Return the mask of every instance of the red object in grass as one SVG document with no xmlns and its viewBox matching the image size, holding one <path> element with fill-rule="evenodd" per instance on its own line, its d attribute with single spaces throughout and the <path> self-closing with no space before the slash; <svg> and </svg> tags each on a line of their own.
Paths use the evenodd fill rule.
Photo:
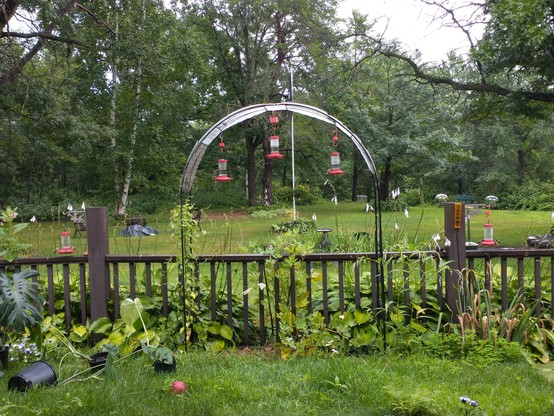
<svg viewBox="0 0 554 416">
<path fill-rule="evenodd" d="M 187 391 L 188 386 L 185 382 L 181 381 L 173 381 L 171 385 L 171 389 L 172 393 L 177 394 L 182 394 Z"/>
</svg>

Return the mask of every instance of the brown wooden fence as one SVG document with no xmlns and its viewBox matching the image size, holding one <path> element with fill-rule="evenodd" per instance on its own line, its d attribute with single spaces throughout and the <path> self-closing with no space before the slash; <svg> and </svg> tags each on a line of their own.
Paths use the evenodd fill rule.
<svg viewBox="0 0 554 416">
<path fill-rule="evenodd" d="M 105 316 L 119 317 L 119 304 L 124 297 L 147 296 L 157 298 L 161 312 L 166 318 L 183 296 L 194 300 L 205 315 L 239 329 L 243 344 L 253 341 L 265 343 L 268 332 L 278 338 L 280 322 L 278 316 L 284 303 L 293 314 L 319 311 L 327 323 L 333 313 L 344 312 L 350 304 L 359 309 L 378 309 L 383 307 L 377 253 L 320 253 L 279 258 L 264 254 L 204 255 L 188 260 L 185 286 L 175 255 L 110 255 L 107 234 L 107 212 L 105 208 L 87 208 L 89 256 L 19 258 L 10 263 L 0 259 L 0 272 L 11 266 L 17 271 L 25 267 L 38 269 L 43 286 L 46 309 L 50 315 L 63 311 L 66 325 L 69 329 L 75 319 L 83 323 Z M 498 295 L 500 306 L 505 311 L 515 296 L 541 302 L 537 312 L 552 312 L 554 275 L 554 249 L 483 249 L 466 251 L 464 238 L 459 238 L 445 250 L 422 252 L 384 253 L 383 264 L 386 300 L 402 305 L 416 305 L 452 311 L 455 320 L 460 292 L 476 289 L 476 285 Z M 452 231 L 459 237 L 464 235 L 463 227 Z"/>
</svg>

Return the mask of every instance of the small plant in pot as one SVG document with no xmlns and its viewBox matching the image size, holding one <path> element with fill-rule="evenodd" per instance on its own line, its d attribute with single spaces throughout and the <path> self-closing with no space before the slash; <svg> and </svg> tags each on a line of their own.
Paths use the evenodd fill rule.
<svg viewBox="0 0 554 416">
<path fill-rule="evenodd" d="M 0 273 L 0 349 L 3 369 L 7 366 L 7 351 L 9 348 L 9 344 L 24 333 L 26 328 L 31 329 L 40 324 L 43 318 L 42 313 L 42 302 L 38 290 L 38 284 L 30 279 L 40 274 L 35 270 L 27 269 L 18 273 L 14 273 L 11 276 L 3 272 Z"/>
<path fill-rule="evenodd" d="M 138 297 L 133 299 L 129 298 L 123 300 L 120 307 L 120 319 L 111 325 L 108 318 L 100 318 L 91 325 L 91 331 L 105 336 L 104 340 L 100 341 L 98 345 L 117 347 L 123 356 L 131 355 L 138 351 L 146 354 L 154 363 L 154 368 L 158 371 L 175 371 L 176 363 L 173 352 L 168 348 L 160 345 L 160 337 L 149 326 L 153 325 L 150 316 L 146 311 L 142 300 Z"/>
<path fill-rule="evenodd" d="M 174 372 L 176 369 L 176 361 L 173 352 L 169 348 L 161 346 L 157 346 L 147 345 L 145 343 L 141 343 L 142 351 L 153 360 L 153 365 L 156 372 Z"/>
</svg>

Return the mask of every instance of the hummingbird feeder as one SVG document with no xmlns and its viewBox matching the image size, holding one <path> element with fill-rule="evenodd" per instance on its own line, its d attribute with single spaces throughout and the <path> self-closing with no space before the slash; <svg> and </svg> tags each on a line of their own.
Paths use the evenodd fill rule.
<svg viewBox="0 0 554 416">
<path fill-rule="evenodd" d="M 273 135 L 269 137 L 270 141 L 270 153 L 265 156 L 269 159 L 280 159 L 284 157 L 284 155 L 279 153 L 279 141 L 280 137 L 276 135 Z"/>
<path fill-rule="evenodd" d="M 218 175 L 215 179 L 216 181 L 223 182 L 227 182 L 233 179 L 227 176 L 227 172 L 227 160 L 222 158 L 218 160 Z M 225 142 L 224 144 L 223 139 L 221 139 L 219 145 L 221 152 L 223 152 L 225 147 Z"/>
<path fill-rule="evenodd" d="M 343 174 L 345 172 L 340 169 L 340 153 L 336 151 L 330 153 L 331 161 L 331 169 L 328 170 L 328 174 L 335 175 Z M 335 131 L 332 138 L 332 143 L 333 147 L 337 147 L 338 145 L 338 133 Z"/>
<path fill-rule="evenodd" d="M 266 155 L 266 158 L 271 159 L 280 159 L 284 157 L 284 155 L 280 154 L 279 149 L 279 141 L 280 137 L 274 133 L 278 122 L 278 117 L 273 112 L 270 118 L 270 122 L 272 126 L 273 134 L 269 136 L 270 144 L 270 153 Z"/>
<path fill-rule="evenodd" d="M 71 254 L 75 252 L 75 250 L 71 245 L 70 236 L 70 232 L 66 231 L 64 231 L 60 233 L 61 241 L 61 248 L 57 249 L 56 251 L 60 254 Z"/>
<path fill-rule="evenodd" d="M 484 237 L 482 241 L 481 240 L 481 245 L 488 246 L 495 246 L 496 244 L 493 237 L 493 224 L 487 223 L 485 224 L 484 225 Z"/>
</svg>

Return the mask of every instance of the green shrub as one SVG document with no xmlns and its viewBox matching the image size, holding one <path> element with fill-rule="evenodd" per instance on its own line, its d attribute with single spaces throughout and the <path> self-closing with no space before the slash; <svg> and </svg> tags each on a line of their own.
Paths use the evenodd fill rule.
<svg viewBox="0 0 554 416">
<path fill-rule="evenodd" d="M 315 228 L 315 223 L 310 220 L 294 220 L 292 221 L 282 222 L 280 223 L 272 224 L 271 231 L 275 233 L 280 233 L 293 232 L 302 233 L 307 232 Z"/>
<path fill-rule="evenodd" d="M 251 213 L 251 216 L 254 218 L 267 219 L 271 219 L 281 217 L 288 217 L 292 215 L 292 211 L 291 209 L 283 208 L 277 208 L 279 209 L 267 210 L 258 210 Z"/>
<path fill-rule="evenodd" d="M 321 190 L 316 187 L 312 187 L 307 184 L 300 184 L 295 186 L 294 196 L 295 196 L 297 205 L 308 205 L 315 204 L 322 196 Z M 292 203 L 293 197 L 293 189 L 289 186 L 279 186 L 273 188 L 273 197 L 275 202 L 281 204 L 288 203 L 288 204 Z"/>
<path fill-rule="evenodd" d="M 500 209 L 526 210 L 547 211 L 554 210 L 554 200 L 552 196 L 554 193 L 554 183 L 530 181 L 513 189 L 510 193 L 501 196 L 498 205 Z"/>
</svg>

